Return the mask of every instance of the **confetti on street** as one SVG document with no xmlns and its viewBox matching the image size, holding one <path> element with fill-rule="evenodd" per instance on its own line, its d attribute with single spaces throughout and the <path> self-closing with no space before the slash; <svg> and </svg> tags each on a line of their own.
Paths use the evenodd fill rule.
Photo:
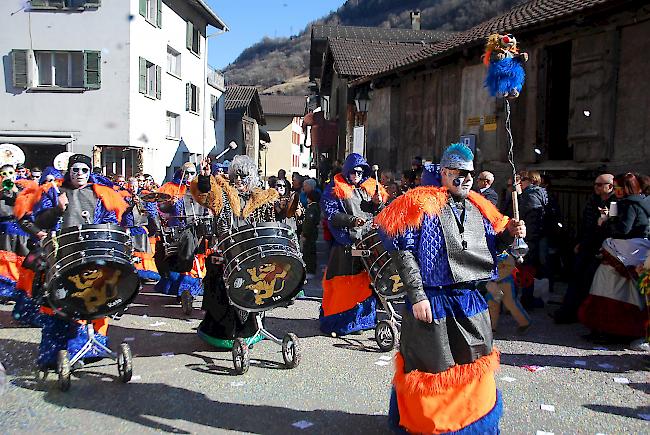
<svg viewBox="0 0 650 435">
<path fill-rule="evenodd" d="M 151 336 L 157 337 L 162 336 L 165 334 L 161 332 L 155 332 L 151 334 L 153 335 Z"/>
<path fill-rule="evenodd" d="M 616 377 L 613 379 L 615 383 L 624 384 L 629 384 L 630 382 L 631 381 L 627 378 L 623 377 Z"/>
<path fill-rule="evenodd" d="M 547 368 L 546 366 L 530 365 L 525 365 L 521 367 L 524 368 L 529 371 L 534 373 L 535 372 L 546 370 Z"/>
<path fill-rule="evenodd" d="M 149 325 L 151 327 L 157 327 L 162 326 L 166 324 L 167 323 L 163 322 L 158 321 L 160 322 L 156 322 Z"/>
<path fill-rule="evenodd" d="M 615 368 L 616 367 L 611 364 L 607 363 L 599 363 L 598 366 L 599 367 L 605 370 L 611 370 Z"/>
<path fill-rule="evenodd" d="M 173 357 L 174 355 L 174 353 L 172 352 L 165 352 L 161 354 L 164 357 Z"/>
<path fill-rule="evenodd" d="M 554 435 L 554 433 L 553 432 L 549 432 L 543 431 L 538 430 L 536 433 L 536 435 Z"/>
<path fill-rule="evenodd" d="M 506 376 L 502 377 L 500 379 L 506 382 L 510 382 L 509 383 L 516 381 L 516 379 L 512 377 Z"/>
<path fill-rule="evenodd" d="M 386 361 L 391 361 L 392 359 L 392 357 L 390 356 L 382 356 L 378 359 Z"/>
<path fill-rule="evenodd" d="M 574 363 L 576 366 L 580 366 L 584 367 L 587 366 L 587 362 L 583 360 L 575 360 Z"/>
<path fill-rule="evenodd" d="M 555 412 L 555 406 L 552 405 L 542 404 L 540 405 L 540 409 L 546 411 L 551 412 Z"/>
<path fill-rule="evenodd" d="M 233 383 L 232 381 L 230 385 L 234 387 L 240 387 L 246 384 L 242 381 L 234 381 Z"/>
<path fill-rule="evenodd" d="M 390 362 L 388 361 L 379 360 L 381 361 L 376 361 L 375 364 L 379 366 L 386 366 L 390 364 Z"/>
<path fill-rule="evenodd" d="M 126 337 L 122 340 L 125 342 L 131 342 L 135 340 L 135 337 Z"/>
</svg>

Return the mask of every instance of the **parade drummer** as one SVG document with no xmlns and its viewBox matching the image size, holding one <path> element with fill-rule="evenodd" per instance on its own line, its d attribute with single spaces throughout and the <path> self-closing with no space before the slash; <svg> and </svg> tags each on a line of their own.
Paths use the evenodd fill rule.
<svg viewBox="0 0 650 435">
<path fill-rule="evenodd" d="M 257 222 L 275 222 L 274 204 L 278 197 L 276 189 L 259 189 L 259 179 L 256 165 L 248 156 L 235 156 L 228 169 L 228 179 L 221 175 L 211 176 L 209 162 L 205 161 L 197 181 L 193 182 L 191 187 L 194 198 L 213 212 L 215 217 L 215 234 L 225 234 L 241 226 Z M 206 342 L 218 348 L 231 349 L 235 338 L 243 338 L 248 346 L 262 339 L 262 335 L 256 335 L 257 327 L 254 317 L 247 312 L 236 308 L 229 301 L 223 276 L 223 266 L 220 262 L 220 253 L 214 252 L 207 262 L 209 270 L 204 283 L 205 291 L 202 308 L 205 312 L 205 316 L 199 327 L 198 334 Z"/>
<path fill-rule="evenodd" d="M 154 252 L 149 236 L 151 227 L 156 228 L 155 223 L 158 216 L 157 204 L 154 202 L 148 202 L 143 200 L 139 192 L 139 184 L 137 177 L 130 177 L 126 186 L 119 191 L 129 206 L 123 216 L 122 222 L 122 226 L 126 228 L 131 238 L 133 245 L 133 255 L 140 260 L 134 264 L 140 279 L 146 282 L 156 282 L 160 280 L 160 276 L 153 256 Z"/>
<path fill-rule="evenodd" d="M 373 217 L 384 205 L 388 198 L 387 191 L 371 177 L 371 170 L 367 162 L 361 155 L 353 153 L 346 158 L 342 170 L 326 188 L 321 201 L 321 208 L 324 212 L 329 230 L 335 236 L 323 282 L 323 299 L 319 318 L 321 331 L 326 334 L 343 335 L 372 328 L 376 325 L 376 300 L 370 288 L 370 278 L 359 257 L 351 257 L 349 251 L 351 245 L 361 240 L 366 233 L 370 231 Z"/>
<path fill-rule="evenodd" d="M 193 199 L 188 186 L 196 178 L 197 170 L 193 163 L 187 162 L 180 169 L 176 171 L 172 180 L 162 185 L 156 192 L 169 195 L 172 199 L 158 204 L 162 227 L 175 231 L 174 237 L 180 237 L 183 230 L 198 223 L 198 219 L 208 216 L 208 211 Z M 164 250 L 159 247 L 156 251 L 155 259 L 161 278 L 154 288 L 155 291 L 178 297 L 191 309 L 191 300 L 203 293 L 201 282 L 205 275 L 205 252 L 194 253 L 186 252 L 182 269 L 177 267 L 181 262 L 169 262 L 165 255 Z M 180 239 L 168 240 L 163 243 L 181 243 Z M 191 237 L 190 233 L 185 232 L 183 237 Z M 187 267 L 187 260 L 192 261 L 191 265 Z"/>
<path fill-rule="evenodd" d="M 91 175 L 91 158 L 81 154 L 75 154 L 69 157 L 68 170 L 60 187 L 50 184 L 45 184 L 47 190 L 43 193 L 33 209 L 34 222 L 37 227 L 47 231 L 55 231 L 63 228 L 88 224 L 102 224 L 106 223 L 119 224 L 127 207 L 126 203 L 120 195 L 111 188 L 97 183 Z M 38 362 L 39 369 L 43 370 L 55 367 L 58 351 L 67 349 L 70 354 L 75 355 L 89 338 L 85 326 L 80 323 L 74 323 L 52 315 L 52 310 L 44 306 L 42 312 L 51 315 L 43 316 L 42 339 L 39 347 Z M 92 321 L 97 339 L 106 346 L 108 322 L 105 317 Z M 90 358 L 103 356 L 93 350 L 84 357 Z"/>
<path fill-rule="evenodd" d="M 15 300 L 17 296 L 16 287 L 20 274 L 20 267 L 25 256 L 28 252 L 27 243 L 29 236 L 17 223 L 14 213 L 14 207 L 16 199 L 20 191 L 35 183 L 27 179 L 17 180 L 17 173 L 12 164 L 5 164 L 0 167 L 1 184 L 0 189 L 0 300 Z"/>
<path fill-rule="evenodd" d="M 396 357 L 396 366 L 389 411 L 391 426 L 414 433 L 497 433 L 502 407 L 501 397 L 496 388 L 494 372 L 499 367 L 499 352 L 494 349 L 488 307 L 480 292 L 491 281 L 497 279 L 496 260 L 498 245 L 511 242 L 513 236 L 525 237 L 524 224 L 502 216 L 490 202 L 472 190 L 473 153 L 463 144 L 454 144 L 446 149 L 441 160 L 441 187 L 420 187 L 412 190 L 393 201 L 375 220 L 383 234 L 389 237 L 389 248 L 407 294 L 401 329 L 400 350 Z"/>
<path fill-rule="evenodd" d="M 28 186 L 20 192 L 15 201 L 14 214 L 21 228 L 31 236 L 27 246 L 33 249 L 37 244 L 47 236 L 47 232 L 38 227 L 34 221 L 33 211 L 34 207 L 40 200 L 43 194 L 47 192 L 53 185 L 60 186 L 63 182 L 63 174 L 53 167 L 46 167 L 42 173 L 36 184 Z M 27 257 L 19 267 L 19 278 L 16 285 L 15 302 L 12 314 L 15 320 L 26 325 L 41 327 L 43 315 L 40 311 L 40 304 L 32 296 L 33 282 L 35 273 L 33 264 L 28 265 Z"/>
</svg>

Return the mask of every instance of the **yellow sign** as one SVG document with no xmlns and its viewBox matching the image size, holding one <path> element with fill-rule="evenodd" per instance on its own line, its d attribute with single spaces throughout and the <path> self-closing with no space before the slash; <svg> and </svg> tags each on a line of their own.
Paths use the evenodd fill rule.
<svg viewBox="0 0 650 435">
<path fill-rule="evenodd" d="M 484 131 L 496 131 L 497 129 L 497 125 L 496 123 L 492 123 L 488 124 L 486 123 L 484 126 Z"/>
<path fill-rule="evenodd" d="M 467 117 L 466 124 L 468 126 L 479 126 L 481 123 L 481 118 L 479 117 L 469 117 L 468 119 Z"/>
</svg>

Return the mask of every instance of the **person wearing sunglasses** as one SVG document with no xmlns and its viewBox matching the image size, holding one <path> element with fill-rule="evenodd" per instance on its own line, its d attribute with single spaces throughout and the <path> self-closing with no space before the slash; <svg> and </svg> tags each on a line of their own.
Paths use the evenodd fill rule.
<svg viewBox="0 0 650 435">
<path fill-rule="evenodd" d="M 319 317 L 320 329 L 326 335 L 341 336 L 376 327 L 376 299 L 370 288 L 370 278 L 359 257 L 353 257 L 349 254 L 350 246 L 359 241 L 370 231 L 373 218 L 388 200 L 388 195 L 384 188 L 370 177 L 372 171 L 365 158 L 356 153 L 352 153 L 346 159 L 341 170 L 326 187 L 321 200 L 321 207 L 326 218 L 327 226 L 334 239 L 325 276 L 323 280 L 323 298 Z"/>
<path fill-rule="evenodd" d="M 45 232 L 56 231 L 63 228 L 80 226 L 86 224 L 119 224 L 127 206 L 123 198 L 110 187 L 97 183 L 91 175 L 91 158 L 82 154 L 75 154 L 69 157 L 67 172 L 60 187 L 52 184 L 41 196 L 32 210 L 35 227 Z M 71 355 L 75 354 L 87 339 L 85 326 L 54 315 L 51 309 L 45 307 L 41 310 L 49 315 L 43 316 L 42 338 L 39 348 L 37 364 L 40 370 L 52 369 L 56 367 L 57 353 L 61 350 L 67 349 Z M 96 338 L 108 347 L 107 331 L 108 327 L 108 318 L 100 318 L 93 321 Z M 85 355 L 84 358 L 95 358 L 105 356 L 94 350 Z M 68 334 L 61 334 L 66 330 L 72 331 Z"/>
<path fill-rule="evenodd" d="M 426 186 L 411 190 L 396 199 L 375 218 L 407 294 L 407 300 L 403 311 L 399 353 L 396 357 L 395 372 L 389 410 L 389 422 L 394 429 L 411 433 L 498 433 L 498 424 L 502 409 L 501 395 L 496 388 L 494 374 L 499 364 L 499 354 L 493 347 L 492 330 L 486 302 L 481 294 L 490 282 L 497 279 L 496 256 L 515 236 L 525 237 L 525 226 L 500 214 L 492 203 L 471 189 L 474 177 L 473 152 L 466 146 L 457 142 L 445 150 L 440 162 L 442 187 Z"/>
<path fill-rule="evenodd" d="M 251 157 L 243 155 L 236 155 L 228 166 L 228 177 L 211 175 L 210 162 L 206 159 L 201 165 L 201 172 L 198 177 L 192 184 L 192 191 L 196 200 L 210 209 L 214 216 L 214 234 L 225 234 L 231 232 L 237 232 L 237 228 L 254 223 L 276 221 L 275 204 L 280 197 L 277 189 L 261 189 L 257 166 Z M 237 309 L 230 303 L 225 282 L 223 278 L 223 257 L 215 248 L 207 260 L 207 277 L 204 283 L 204 295 L 202 308 L 205 312 L 205 316 L 198 329 L 198 336 L 207 343 L 221 349 L 232 349 L 234 338 L 242 338 L 249 346 L 262 339 L 263 334 L 257 334 L 256 317 L 245 311 Z M 288 180 L 282 180 L 283 186 L 288 187 Z"/>
<path fill-rule="evenodd" d="M 197 175 L 197 167 L 194 163 L 186 162 L 174 174 L 172 180 L 162 185 L 156 192 L 170 195 L 171 199 L 165 202 L 159 203 L 159 213 L 163 234 L 161 244 L 157 244 L 155 259 L 161 278 L 155 286 L 154 291 L 169 295 L 175 296 L 180 303 L 185 314 L 191 314 L 193 300 L 198 296 L 203 294 L 202 280 L 206 273 L 204 252 L 196 253 L 198 249 L 190 249 L 199 245 L 199 239 L 191 229 L 198 227 L 202 220 L 209 218 L 209 211 L 194 199 L 190 190 L 190 185 Z M 178 255 L 166 256 L 164 247 L 172 245 L 179 246 Z"/>
</svg>

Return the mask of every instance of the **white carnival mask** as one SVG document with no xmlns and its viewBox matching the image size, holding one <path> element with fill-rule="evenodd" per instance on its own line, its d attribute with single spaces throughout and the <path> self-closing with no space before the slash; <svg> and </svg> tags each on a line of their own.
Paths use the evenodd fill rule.
<svg viewBox="0 0 650 435">
<path fill-rule="evenodd" d="M 90 167 L 83 163 L 75 163 L 71 166 L 69 175 L 70 177 L 71 183 L 75 188 L 79 188 L 85 186 L 88 182 L 90 174 Z"/>
</svg>

